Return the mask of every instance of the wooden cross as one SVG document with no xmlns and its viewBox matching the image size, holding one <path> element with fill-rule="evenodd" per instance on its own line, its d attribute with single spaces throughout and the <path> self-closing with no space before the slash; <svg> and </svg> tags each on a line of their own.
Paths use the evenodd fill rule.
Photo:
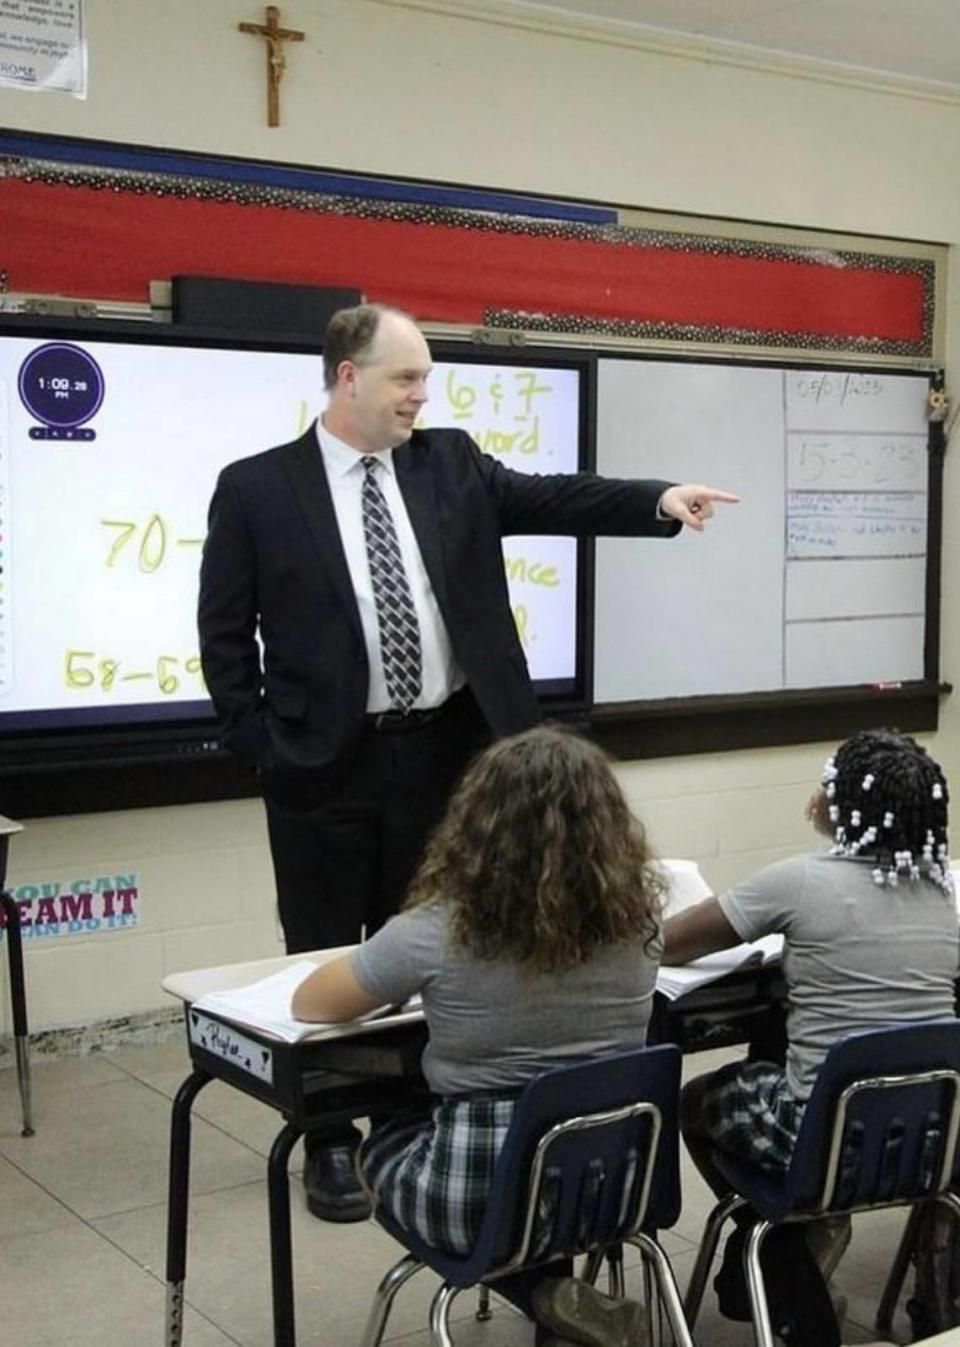
<svg viewBox="0 0 960 1347">
<path fill-rule="evenodd" d="M 287 41 L 302 41 L 306 35 L 303 31 L 279 28 L 279 8 L 269 4 L 266 8 L 266 24 L 241 23 L 237 26 L 241 32 L 263 38 L 267 45 L 267 82 L 268 126 L 279 127 L 279 85 L 286 66 L 283 44 Z"/>
</svg>

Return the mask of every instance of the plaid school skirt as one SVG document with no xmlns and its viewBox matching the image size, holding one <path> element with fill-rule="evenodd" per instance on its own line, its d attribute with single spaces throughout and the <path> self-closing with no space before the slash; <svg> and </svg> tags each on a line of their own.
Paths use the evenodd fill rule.
<svg viewBox="0 0 960 1347">
<path fill-rule="evenodd" d="M 516 1095 L 490 1094 L 435 1099 L 431 1108 L 405 1114 L 375 1127 L 360 1149 L 360 1165 L 376 1201 L 404 1228 L 438 1249 L 459 1255 L 469 1254 L 479 1233 L 496 1163 L 513 1115 Z"/>
<path fill-rule="evenodd" d="M 738 1158 L 754 1161 L 769 1168 L 782 1170 L 788 1166 L 796 1142 L 806 1102 L 798 1101 L 789 1093 L 784 1068 L 768 1062 L 740 1062 L 729 1064 L 715 1072 L 700 1098 L 703 1128 L 718 1148 Z"/>
</svg>

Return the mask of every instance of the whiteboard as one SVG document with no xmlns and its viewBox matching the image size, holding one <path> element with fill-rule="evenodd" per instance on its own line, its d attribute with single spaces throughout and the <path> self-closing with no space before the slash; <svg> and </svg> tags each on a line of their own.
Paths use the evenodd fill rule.
<svg viewBox="0 0 960 1347">
<path fill-rule="evenodd" d="M 905 681 L 923 678 L 928 517 L 927 376 L 609 359 L 598 367 L 597 468 L 612 477 L 658 476 L 719 486 L 743 495 L 739 506 L 721 507 L 702 535 L 686 530 L 673 542 L 598 540 L 595 589 L 595 701 L 603 703 Z"/>
<path fill-rule="evenodd" d="M 209 715 L 196 632 L 198 576 L 208 505 L 218 472 L 227 463 L 299 436 L 324 405 L 320 354 L 127 341 L 68 340 L 6 335 L 0 337 L 0 724 L 10 727 Z M 580 371 L 576 368 L 438 362 L 430 376 L 430 395 L 422 425 L 459 425 L 498 459 L 517 471 L 577 471 L 580 451 Z M 577 658 L 577 550 L 573 539 L 510 538 L 504 546 L 513 611 L 535 680 L 574 682 Z"/>
</svg>

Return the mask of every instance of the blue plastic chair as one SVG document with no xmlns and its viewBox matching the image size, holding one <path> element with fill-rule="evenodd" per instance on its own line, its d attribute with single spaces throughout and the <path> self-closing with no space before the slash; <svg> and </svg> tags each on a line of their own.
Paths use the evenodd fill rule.
<svg viewBox="0 0 960 1347">
<path fill-rule="evenodd" d="M 627 1242 L 636 1245 L 655 1280 L 676 1344 L 693 1347 L 670 1263 L 657 1241 L 656 1231 L 674 1225 L 680 1210 L 678 1111 L 681 1054 L 675 1046 L 666 1045 L 593 1059 L 551 1071 L 532 1080 L 520 1094 L 494 1174 L 484 1218 L 473 1250 L 465 1258 L 439 1252 L 400 1226 L 384 1211 L 375 1211 L 376 1220 L 409 1251 L 384 1277 L 375 1295 L 363 1341 L 365 1347 L 377 1347 L 383 1335 L 393 1299 L 400 1287 L 425 1265 L 443 1278 L 430 1309 L 431 1341 L 439 1347 L 453 1347 L 448 1318 L 453 1298 L 465 1288 L 494 1286 L 499 1277 L 563 1257 L 592 1253 L 594 1270 L 605 1249 Z"/>
<path fill-rule="evenodd" d="M 743 1252 L 757 1347 L 774 1347 L 759 1253 L 767 1233 L 776 1225 L 934 1200 L 943 1201 L 960 1215 L 960 1202 L 950 1190 L 960 1122 L 960 1020 L 939 1020 L 858 1033 L 834 1045 L 820 1070 L 806 1108 L 790 1165 L 783 1173 L 713 1151 L 712 1159 L 732 1187 L 732 1194 L 718 1203 L 709 1216 L 684 1305 L 689 1324 L 694 1325 L 723 1222 L 738 1209 L 751 1207 L 754 1218 Z"/>
</svg>

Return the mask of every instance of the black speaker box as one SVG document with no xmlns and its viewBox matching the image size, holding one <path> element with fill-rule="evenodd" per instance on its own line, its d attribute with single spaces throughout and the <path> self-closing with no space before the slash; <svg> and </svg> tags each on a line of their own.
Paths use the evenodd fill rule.
<svg viewBox="0 0 960 1347">
<path fill-rule="evenodd" d="M 362 296 L 359 290 L 182 275 L 172 277 L 172 316 L 174 323 L 264 334 L 295 334 L 321 339 L 332 314 L 339 309 L 362 303 Z"/>
</svg>

